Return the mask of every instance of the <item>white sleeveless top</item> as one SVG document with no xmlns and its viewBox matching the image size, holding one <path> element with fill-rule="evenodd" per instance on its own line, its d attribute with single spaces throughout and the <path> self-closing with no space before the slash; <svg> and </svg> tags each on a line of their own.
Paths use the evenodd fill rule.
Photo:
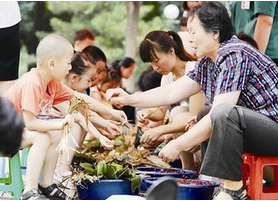
<svg viewBox="0 0 278 201">
<path fill-rule="evenodd" d="M 19 6 L 17 1 L 0 1 L 0 28 L 5 28 L 10 27 L 14 25 L 15 25 L 21 21 L 21 18 Z"/>
<path fill-rule="evenodd" d="M 163 75 L 161 81 L 161 86 L 164 86 L 170 84 L 174 82 L 174 80 L 172 72 L 168 73 L 167 75 Z M 186 63 L 185 71 L 185 75 L 184 76 L 190 71 L 194 69 L 195 65 L 196 62 L 194 61 L 190 62 L 190 61 Z M 178 105 L 184 106 L 188 106 L 189 101 L 189 97 L 188 99 L 183 99 L 185 100 L 180 101 Z M 172 108 L 171 106 L 170 108 Z"/>
</svg>

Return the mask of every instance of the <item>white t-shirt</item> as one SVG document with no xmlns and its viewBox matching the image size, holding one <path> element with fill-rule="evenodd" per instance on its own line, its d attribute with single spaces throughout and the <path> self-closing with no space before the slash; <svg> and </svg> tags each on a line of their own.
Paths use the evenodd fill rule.
<svg viewBox="0 0 278 201">
<path fill-rule="evenodd" d="M 19 6 L 17 1 L 0 1 L 0 28 L 5 28 L 10 27 L 14 25 L 15 25 L 21 21 L 21 18 Z"/>
<path fill-rule="evenodd" d="M 174 80 L 172 72 L 168 73 L 167 75 L 163 75 L 161 81 L 161 86 L 164 86 L 170 84 L 174 82 Z M 186 65 L 185 70 L 185 74 L 184 76 L 190 71 L 194 69 L 196 62 L 194 61 L 190 62 L 187 62 Z M 177 105 L 184 106 L 188 106 L 189 102 L 189 98 L 183 100 Z M 171 108 L 173 108 L 172 106 Z"/>
</svg>

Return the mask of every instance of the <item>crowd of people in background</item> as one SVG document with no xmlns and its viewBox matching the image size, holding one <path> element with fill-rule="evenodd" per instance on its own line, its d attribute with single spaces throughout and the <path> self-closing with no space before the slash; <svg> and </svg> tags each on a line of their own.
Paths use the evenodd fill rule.
<svg viewBox="0 0 278 201">
<path fill-rule="evenodd" d="M 105 53 L 97 43 L 96 36 L 87 28 L 76 31 L 73 45 L 63 36 L 55 34 L 46 35 L 39 43 L 36 53 L 36 66 L 18 79 L 20 45 L 19 40 L 19 29 L 20 17 L 19 8 L 16 2 L 0 2 L 0 19 L 7 19 L 1 16 L 7 11 L 6 15 L 12 15 L 8 21 L 0 20 L 0 128 L 1 132 L 0 153 L 6 156 L 11 157 L 24 147 L 30 147 L 28 157 L 25 188 L 22 194 L 22 199 L 72 199 L 60 187 L 72 189 L 74 184 L 64 179 L 72 174 L 71 165 L 75 150 L 82 146 L 85 139 L 98 139 L 104 147 L 113 147 L 115 136 L 121 133 L 115 122 L 135 124 L 142 129 L 141 145 L 147 149 L 156 147 L 163 142 L 169 143 L 159 152 L 159 157 L 166 162 L 174 162 L 178 157 L 181 161 L 180 167 L 184 169 L 198 170 L 203 175 L 222 179 L 223 187 L 215 199 L 249 199 L 241 180 L 242 168 L 241 153 L 248 152 L 265 156 L 278 156 L 278 149 L 275 142 L 278 125 L 278 2 L 228 2 L 229 11 L 221 2 L 183 1 L 183 8 L 188 13 L 180 21 L 180 31 L 151 30 L 144 38 L 139 47 L 140 59 L 149 66 L 141 75 L 138 82 L 139 87 L 138 91 L 127 91 L 124 81 L 132 77 L 136 68 L 136 58 L 124 57 L 111 61 L 106 57 Z M 68 114 L 69 105 L 83 98 L 89 105 L 89 124 L 81 113 Z M 71 127 L 72 137 L 69 141 L 70 151 L 56 151 L 66 124 Z M 265 179 L 271 183 L 273 179 L 266 174 Z"/>
</svg>

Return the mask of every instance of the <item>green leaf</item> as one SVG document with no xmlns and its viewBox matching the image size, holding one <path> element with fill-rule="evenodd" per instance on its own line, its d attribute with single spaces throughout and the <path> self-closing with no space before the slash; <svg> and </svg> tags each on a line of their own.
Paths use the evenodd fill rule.
<svg viewBox="0 0 278 201">
<path fill-rule="evenodd" d="M 139 176 L 136 176 L 132 178 L 131 178 L 130 182 L 131 180 L 131 186 L 133 194 L 135 190 L 140 187 L 141 183 L 141 176 L 137 175 Z"/>
<path fill-rule="evenodd" d="M 87 173 L 92 176 L 97 176 L 97 170 L 95 168 L 91 173 Z"/>
<path fill-rule="evenodd" d="M 121 178 L 127 174 L 128 174 L 128 169 L 129 171 L 128 166 L 126 166 L 126 167 L 122 169 L 117 171 L 116 174 L 117 178 Z"/>
<path fill-rule="evenodd" d="M 103 175 L 103 174 L 106 170 L 107 166 L 106 168 L 106 164 L 104 160 L 103 160 L 97 163 L 97 165 L 96 170 L 97 168 L 97 175 L 99 176 Z"/>
<path fill-rule="evenodd" d="M 123 169 L 123 166 L 114 162 L 113 161 L 110 165 L 114 167 L 116 171 L 117 172 Z"/>
<path fill-rule="evenodd" d="M 84 153 L 75 152 L 75 154 L 74 161 L 81 162 L 94 163 L 96 161 L 95 158 L 91 157 Z"/>
<path fill-rule="evenodd" d="M 94 170 L 91 164 L 89 163 L 80 163 L 80 166 L 84 168 L 86 172 L 86 173 L 91 174 Z"/>
<path fill-rule="evenodd" d="M 111 165 L 107 165 L 106 167 L 106 171 L 104 172 L 103 172 L 105 177 L 108 179 L 115 179 L 116 177 L 116 168 Z"/>
</svg>

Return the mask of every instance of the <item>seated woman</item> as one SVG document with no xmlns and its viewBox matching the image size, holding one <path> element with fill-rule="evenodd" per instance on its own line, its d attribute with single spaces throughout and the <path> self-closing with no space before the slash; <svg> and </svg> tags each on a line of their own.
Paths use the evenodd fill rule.
<svg viewBox="0 0 278 201">
<path fill-rule="evenodd" d="M 140 54 L 143 61 L 151 63 L 152 66 L 155 71 L 162 75 L 161 86 L 168 85 L 179 79 L 185 75 L 185 73 L 193 69 L 195 64 L 194 59 L 196 59 L 185 50 L 183 42 L 178 33 L 171 31 L 164 31 L 156 30 L 148 33 L 140 45 Z M 197 111 L 203 107 L 204 103 L 204 94 L 197 94 L 199 100 L 192 101 L 188 98 L 169 106 L 168 105 L 156 108 L 150 108 L 139 111 L 137 115 L 139 122 L 144 123 L 148 119 L 155 121 L 163 120 L 166 114 L 167 110 L 170 111 L 169 118 L 169 123 L 147 130 L 142 137 L 141 141 L 148 144 L 154 143 L 158 138 L 163 136 L 163 138 L 168 134 L 175 134 L 175 136 L 184 133 L 184 126 L 189 118 L 196 113 L 192 108 L 198 108 Z M 182 152 L 181 157 L 184 170 L 185 169 L 195 169 L 196 167 L 192 153 Z M 188 38 L 183 39 L 189 41 Z"/>
<path fill-rule="evenodd" d="M 234 36 L 232 24 L 226 9 L 220 2 L 205 2 L 188 14 L 188 28 L 191 35 L 192 45 L 196 51 L 196 55 L 200 58 L 195 69 L 186 76 L 169 85 L 138 94 L 129 95 L 119 89 L 107 91 L 107 98 L 114 102 L 138 106 L 152 107 L 176 102 L 203 90 L 212 105 L 212 110 L 184 135 L 168 143 L 161 151 L 159 155 L 165 162 L 174 161 L 182 150 L 189 150 L 194 146 L 209 139 L 209 143 L 202 164 L 201 173 L 207 175 L 224 179 L 224 187 L 215 199 L 248 199 L 242 180 L 242 153 L 247 152 L 263 156 L 278 156 L 278 148 L 276 144 L 278 137 L 277 133 L 278 127 L 278 69 L 274 62 L 266 55 Z"/>
</svg>

